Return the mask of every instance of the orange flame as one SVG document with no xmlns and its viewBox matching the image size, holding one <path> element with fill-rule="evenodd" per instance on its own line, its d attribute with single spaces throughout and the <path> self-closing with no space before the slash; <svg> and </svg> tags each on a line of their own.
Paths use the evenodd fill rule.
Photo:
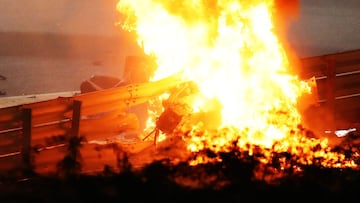
<svg viewBox="0 0 360 203">
<path fill-rule="evenodd" d="M 302 95 L 311 93 L 311 86 L 306 82 L 301 80 L 290 72 L 290 63 L 280 40 L 274 32 L 273 18 L 274 0 L 243 1 L 235 0 L 213 0 L 209 1 L 193 0 L 174 1 L 164 0 L 121 0 L 117 5 L 118 10 L 127 16 L 124 22 L 124 29 L 133 30 L 137 33 L 138 42 L 143 48 L 145 53 L 156 56 L 157 70 L 151 80 L 157 80 L 177 73 L 185 81 L 195 82 L 201 93 L 187 101 L 193 112 L 208 112 L 214 109 L 221 112 L 221 124 L 217 127 L 218 133 L 212 133 L 211 129 L 207 129 L 203 122 L 193 123 L 182 123 L 180 130 L 190 131 L 185 139 L 188 143 L 188 150 L 196 152 L 209 145 L 215 151 L 225 150 L 234 140 L 238 140 L 237 145 L 244 148 L 249 143 L 267 148 L 272 146 L 279 140 L 282 144 L 275 149 L 295 150 L 294 145 L 302 143 L 306 146 L 313 142 L 299 142 L 299 134 L 296 130 L 301 123 L 301 116 L 297 109 L 298 98 Z"/>
</svg>

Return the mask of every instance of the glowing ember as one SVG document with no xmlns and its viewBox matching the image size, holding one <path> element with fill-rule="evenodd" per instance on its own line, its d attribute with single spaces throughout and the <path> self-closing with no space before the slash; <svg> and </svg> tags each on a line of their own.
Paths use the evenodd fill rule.
<svg viewBox="0 0 360 203">
<path fill-rule="evenodd" d="M 187 111 L 174 132 L 183 135 L 190 151 L 196 152 L 209 147 L 216 152 L 228 150 L 235 142 L 237 147 L 251 151 L 253 146 L 258 146 L 276 151 L 287 151 L 291 153 L 325 157 L 326 160 L 344 160 L 343 157 L 330 153 L 325 140 L 314 140 L 305 137 L 303 131 L 299 129 L 301 122 L 301 116 L 297 109 L 297 101 L 302 94 L 311 94 L 311 87 L 307 82 L 301 81 L 289 71 L 291 65 L 280 40 L 274 32 L 273 18 L 274 4 L 273 0 L 242 1 L 238 0 L 214 0 L 210 1 L 190 0 L 177 1 L 161 0 L 121 0 L 118 4 L 119 11 L 127 16 L 122 28 L 136 32 L 138 39 L 146 54 L 155 56 L 158 68 L 151 80 L 155 81 L 177 73 L 183 82 L 190 81 L 196 84 L 198 92 L 183 97 L 181 102 L 191 109 Z M 311 149 L 315 146 L 320 146 L 321 152 L 317 154 Z M 153 125 L 160 112 L 151 115 Z M 312 162 L 305 156 L 301 162 L 306 163 Z M 160 100 L 167 99 L 170 95 L 163 95 Z M 339 162 L 327 164 L 334 166 Z M 197 160 L 193 163 L 201 162 L 205 160 Z M 154 106 L 161 104 L 154 101 Z M 221 120 L 218 123 L 210 120 Z"/>
</svg>

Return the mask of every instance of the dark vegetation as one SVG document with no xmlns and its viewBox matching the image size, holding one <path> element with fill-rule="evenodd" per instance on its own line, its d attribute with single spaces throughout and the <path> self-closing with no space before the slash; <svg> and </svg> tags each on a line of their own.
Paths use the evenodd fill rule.
<svg viewBox="0 0 360 203">
<path fill-rule="evenodd" d="M 81 146 L 82 137 L 69 140 L 68 154 L 58 165 L 59 173 L 53 176 L 40 176 L 35 174 L 29 175 L 23 179 L 3 180 L 0 185 L 0 202 L 128 202 L 152 201 L 161 202 L 233 202 L 269 200 L 286 201 L 330 200 L 335 201 L 355 200 L 359 198 L 360 180 L 360 170 L 350 168 L 324 168 L 316 161 L 311 165 L 302 165 L 297 161 L 299 157 L 288 153 L 273 153 L 273 160 L 267 164 L 260 163 L 259 159 L 262 155 L 260 151 L 251 154 L 247 151 L 240 151 L 236 146 L 229 152 L 217 153 L 207 150 L 193 155 L 191 159 L 200 155 L 205 155 L 210 158 L 219 157 L 224 161 L 191 166 L 185 161 L 176 164 L 167 158 L 155 161 L 138 170 L 134 170 L 129 162 L 125 153 L 117 159 L 121 172 L 117 172 L 110 167 L 105 166 L 103 172 L 96 175 L 81 174 L 81 155 L 78 150 Z M 358 135 L 353 134 L 334 150 L 343 153 L 359 165 L 359 145 L 354 142 L 358 139 Z M 289 166 L 283 170 L 279 170 L 279 160 L 285 159 Z M 303 172 L 296 172 L 295 167 L 301 167 Z"/>
</svg>

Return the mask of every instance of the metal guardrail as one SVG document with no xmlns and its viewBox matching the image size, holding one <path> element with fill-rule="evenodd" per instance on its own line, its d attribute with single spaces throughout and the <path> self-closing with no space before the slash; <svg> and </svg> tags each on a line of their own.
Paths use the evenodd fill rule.
<svg viewBox="0 0 360 203">
<path fill-rule="evenodd" d="M 335 129 L 339 122 L 346 123 L 360 123 L 360 50 L 355 50 L 346 52 L 313 57 L 301 59 L 301 63 L 302 69 L 300 75 L 303 77 L 315 76 L 318 92 L 319 103 L 321 108 L 325 109 L 328 113 L 327 115 L 326 113 L 328 125 Z"/>
<path fill-rule="evenodd" d="M 118 135 L 120 132 L 136 130 L 136 116 L 127 113 L 127 108 L 147 101 L 151 98 L 164 92 L 178 85 L 178 78 L 170 77 L 156 82 L 132 84 L 127 86 L 119 87 L 67 97 L 60 97 L 43 101 L 12 106 L 0 109 L 0 171 L 11 170 L 15 168 L 26 169 L 33 166 L 31 162 L 35 162 L 35 167 L 54 166 L 56 162 L 63 158 L 68 136 L 83 136 L 89 141 Z M 302 70 L 301 77 L 308 78 L 315 76 L 317 83 L 320 103 L 334 113 L 334 122 L 338 113 L 354 116 L 356 120 L 360 114 L 360 49 L 358 51 L 301 59 Z M 50 161 L 43 157 L 51 157 Z M 125 124 L 120 126 L 119 123 Z"/>
<path fill-rule="evenodd" d="M 128 107 L 141 104 L 158 95 L 164 93 L 179 83 L 176 77 L 170 77 L 154 82 L 133 84 L 121 87 L 116 87 L 99 91 L 91 92 L 68 97 L 60 97 L 48 100 L 8 107 L 0 109 L 0 171 L 7 171 L 15 168 L 23 170 L 32 167 L 32 163 L 42 159 L 39 154 L 43 154 L 56 148 L 62 148 L 66 147 L 69 136 L 82 136 L 89 141 L 100 139 L 105 139 L 109 136 L 113 136 L 118 135 L 124 132 L 130 132 L 139 131 L 139 126 L 137 118 L 134 113 L 128 113 Z M 15 160 L 13 165 L 3 168 L 5 164 L 1 164 L 2 160 L 8 163 L 10 157 Z M 63 151 L 58 157 L 51 160 L 53 167 L 64 155 Z M 37 166 L 42 165 L 38 161 Z"/>
</svg>

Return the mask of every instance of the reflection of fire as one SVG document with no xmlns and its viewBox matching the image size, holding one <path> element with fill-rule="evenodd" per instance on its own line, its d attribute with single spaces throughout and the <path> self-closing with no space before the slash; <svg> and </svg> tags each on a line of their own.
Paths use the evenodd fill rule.
<svg viewBox="0 0 360 203">
<path fill-rule="evenodd" d="M 234 146 L 251 152 L 256 149 L 262 148 L 264 153 L 263 162 L 267 162 L 272 156 L 270 151 L 291 153 L 300 156 L 299 162 L 303 164 L 311 164 L 315 157 L 321 157 L 323 166 L 340 167 L 352 165 L 352 160 L 346 161 L 343 155 L 331 152 L 327 144 L 327 140 L 308 138 L 301 126 L 301 116 L 297 108 L 299 97 L 305 94 L 311 94 L 311 85 L 304 81 L 299 80 L 297 76 L 291 73 L 291 65 L 280 40 L 274 32 L 273 22 L 274 0 L 245 1 L 235 0 L 221 0 L 207 1 L 189 0 L 179 1 L 157 0 L 121 0 L 118 5 L 118 9 L 127 16 L 123 28 L 134 30 L 146 54 L 154 56 L 158 67 L 151 80 L 157 80 L 172 75 L 177 75 L 185 82 L 194 83 L 197 90 L 185 95 L 179 96 L 174 103 L 170 97 L 171 109 L 175 115 L 180 115 L 184 119 L 176 120 L 176 129 L 171 129 L 170 133 L 182 135 L 187 144 L 189 152 L 197 152 L 207 148 L 216 152 L 225 151 Z M 193 164 L 206 161 L 203 157 L 194 161 Z M 159 117 L 159 111 L 154 111 L 152 118 Z M 163 95 L 158 99 L 168 99 L 169 95 Z M 154 118 L 150 123 L 154 125 Z"/>
</svg>

